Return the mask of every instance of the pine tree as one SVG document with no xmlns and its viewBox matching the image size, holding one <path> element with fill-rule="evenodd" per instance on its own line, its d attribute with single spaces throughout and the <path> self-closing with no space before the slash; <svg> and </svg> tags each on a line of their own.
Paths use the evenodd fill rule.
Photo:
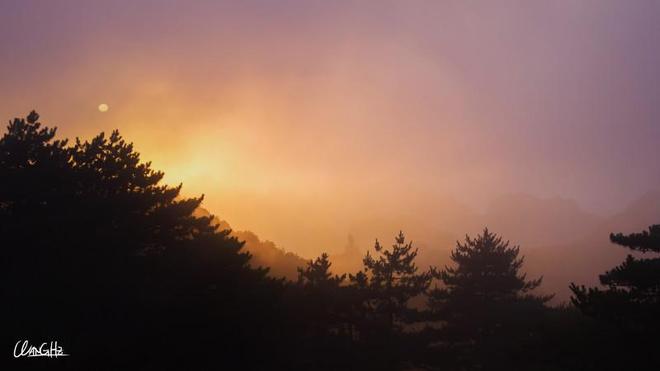
<svg viewBox="0 0 660 371">
<path fill-rule="evenodd" d="M 458 242 L 456 248 L 451 253 L 450 259 L 455 263 L 455 267 L 446 267 L 441 272 L 436 272 L 435 277 L 444 282 L 445 288 L 434 290 L 433 299 L 437 299 L 437 304 L 440 305 L 444 302 L 446 297 L 456 298 L 464 296 L 487 303 L 529 297 L 528 293 L 538 287 L 542 283 L 542 278 L 527 281 L 526 274 L 520 272 L 524 261 L 524 257 L 519 257 L 519 246 L 510 246 L 509 241 L 503 242 L 502 238 L 486 229 L 474 239 L 466 236 L 464 243 Z M 546 297 L 536 297 L 544 302 L 550 299 Z"/>
<path fill-rule="evenodd" d="M 610 235 L 610 241 L 617 245 L 628 248 L 633 252 L 645 254 L 652 253 L 653 257 L 641 258 L 630 255 L 619 265 L 601 275 L 600 282 L 604 287 L 584 287 L 573 283 L 569 286 L 573 292 L 572 303 L 586 315 L 594 319 L 594 343 L 590 346 L 591 354 L 584 355 L 600 369 L 644 369 L 655 370 L 660 368 L 660 360 L 657 356 L 658 337 L 660 333 L 660 262 L 660 225 L 653 225 L 646 231 L 625 235 L 619 233 Z"/>
<path fill-rule="evenodd" d="M 528 280 L 525 273 L 520 273 L 525 258 L 519 256 L 520 250 L 487 229 L 474 239 L 466 235 L 464 243 L 458 242 L 450 257 L 455 265 L 439 271 L 434 268 L 433 275 L 443 285 L 430 290 L 428 303 L 434 319 L 442 323 L 441 330 L 436 332 L 435 341 L 450 345 L 449 357 L 460 364 L 456 367 L 481 368 L 487 364 L 491 367 L 502 367 L 495 365 L 502 362 L 531 338 L 533 325 L 544 305 L 552 296 L 535 295 L 531 292 L 540 286 L 542 278 Z"/>
<path fill-rule="evenodd" d="M 129 365 L 136 368 L 173 367 L 223 359 L 255 363 L 276 362 L 286 344 L 280 337 L 289 327 L 280 313 L 282 282 L 267 279 L 265 270 L 248 268 L 249 254 L 242 252 L 243 243 L 229 236 L 230 231 L 219 231 L 210 217 L 196 217 L 192 214 L 204 198 L 185 198 L 180 195 L 181 185 L 173 187 L 162 184 L 163 173 L 152 169 L 116 131 L 109 136 L 101 134 L 88 141 L 76 140 L 72 146 L 65 140 L 56 140 L 56 129 L 42 126 L 36 113 L 32 111 L 27 118 L 13 120 L 0 140 L 0 241 L 3 256 L 0 260 L 0 292 L 3 302 L 11 303 L 6 318 L 11 320 L 2 327 L 10 339 L 61 339 L 79 367 L 101 358 L 108 349 L 113 349 L 114 360 L 125 363 L 106 365 L 110 370 Z M 258 354 L 245 354 L 245 348 L 262 349 Z M 193 360 L 188 357 L 191 352 L 201 355 Z M 92 368 L 101 367 L 96 361 Z"/>
<path fill-rule="evenodd" d="M 600 281 L 607 289 L 595 288 L 588 288 L 571 284 L 571 289 L 573 293 L 572 302 L 586 314 L 595 317 L 604 319 L 631 330 L 660 331 L 660 321 L 656 318 L 660 310 L 660 258 L 656 256 L 652 258 L 638 258 L 628 255 L 625 261 L 600 276 Z M 619 233 L 610 235 L 611 242 L 639 253 L 660 253 L 660 225 L 653 225 L 646 231 L 625 235 Z"/>
<path fill-rule="evenodd" d="M 331 271 L 331 263 L 327 254 L 323 253 L 320 257 L 309 261 L 305 267 L 298 268 L 299 277 L 297 282 L 292 286 L 292 291 L 288 301 L 290 308 L 289 313 L 295 316 L 297 326 L 303 329 L 298 337 L 299 343 L 295 346 L 300 355 L 302 369 L 349 369 L 357 366 L 354 356 L 357 352 L 354 342 L 354 327 L 353 320 L 356 307 L 354 300 L 355 296 L 351 287 L 345 285 L 346 275 L 333 275 Z"/>
<path fill-rule="evenodd" d="M 429 271 L 420 271 L 415 262 L 418 252 L 411 242 L 407 242 L 403 233 L 400 231 L 390 249 L 386 249 L 377 239 L 374 246 L 375 254 L 368 252 L 363 259 L 364 269 L 349 277 L 351 283 L 348 288 L 349 302 L 353 303 L 351 321 L 355 329 L 354 336 L 365 369 L 395 369 L 410 367 L 423 345 L 418 342 L 418 335 L 413 326 L 424 320 L 422 311 L 411 302 L 415 298 L 421 297 L 427 289 L 432 278 Z"/>
<path fill-rule="evenodd" d="M 333 275 L 330 271 L 331 265 L 328 254 L 324 253 L 314 260 L 310 260 L 304 268 L 298 268 L 299 275 L 297 286 L 301 291 L 302 297 L 298 300 L 300 304 L 292 310 L 299 312 L 300 317 L 311 329 L 311 335 L 318 339 L 331 333 L 337 334 L 346 332 L 346 318 L 349 309 L 346 305 L 343 283 L 347 275 Z"/>
<path fill-rule="evenodd" d="M 414 261 L 419 251 L 414 248 L 412 242 L 406 242 L 403 232 L 399 232 L 391 249 L 384 249 L 377 239 L 374 248 L 377 255 L 373 257 L 369 251 L 363 260 L 365 270 L 349 277 L 353 285 L 364 290 L 367 294 L 364 303 L 368 313 L 378 320 L 382 321 L 387 331 L 397 331 L 407 324 L 418 321 L 417 311 L 409 307 L 410 300 L 424 293 L 430 284 L 431 278 L 430 272 L 420 272 Z"/>
<path fill-rule="evenodd" d="M 332 264 L 329 260 L 328 254 L 324 253 L 322 255 L 314 260 L 310 260 L 304 268 L 298 267 L 298 284 L 303 286 L 316 288 L 331 287 L 337 287 L 345 280 L 346 276 L 345 274 L 341 276 L 337 275 L 333 276 L 330 270 Z"/>
</svg>

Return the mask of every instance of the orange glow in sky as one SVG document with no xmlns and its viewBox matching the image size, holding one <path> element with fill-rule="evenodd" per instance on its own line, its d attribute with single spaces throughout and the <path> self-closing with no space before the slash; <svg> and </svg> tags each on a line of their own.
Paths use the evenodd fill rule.
<svg viewBox="0 0 660 371">
<path fill-rule="evenodd" d="M 312 2 L 301 4 L 194 2 L 184 8 L 167 3 L 58 1 L 0 7 L 0 34 L 3 64 L 0 115 L 7 120 L 36 108 L 46 123 L 59 126 L 61 136 L 86 138 L 117 128 L 156 169 L 165 170 L 167 183 L 184 183 L 184 195 L 206 194 L 205 206 L 239 229 L 248 229 L 304 256 L 341 250 L 350 232 L 361 245 L 403 229 L 429 242 L 439 235 L 459 236 L 470 230 L 457 230 L 470 213 L 484 212 L 500 195 L 515 193 L 572 199 L 589 212 L 605 214 L 617 211 L 633 199 L 660 185 L 658 166 L 660 111 L 655 101 L 660 94 L 658 76 L 644 73 L 657 68 L 660 58 L 657 48 L 644 47 L 660 35 L 655 10 L 604 2 L 488 3 L 475 8 L 463 2 L 419 2 L 418 7 L 400 2 Z"/>
</svg>

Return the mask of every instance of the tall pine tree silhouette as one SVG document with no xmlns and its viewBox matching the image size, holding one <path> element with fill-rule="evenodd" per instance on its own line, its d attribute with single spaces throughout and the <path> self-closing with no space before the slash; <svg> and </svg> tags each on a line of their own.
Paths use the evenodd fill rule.
<svg viewBox="0 0 660 371">
<path fill-rule="evenodd" d="M 652 258 L 638 258 L 628 255 L 625 261 L 600 276 L 600 281 L 607 289 L 595 288 L 588 288 L 571 284 L 571 288 L 574 294 L 572 302 L 586 314 L 597 317 L 605 318 L 624 326 L 658 330 L 657 326 L 660 322 L 656 316 L 660 307 L 660 257 L 656 256 Z M 660 254 L 660 225 L 653 225 L 645 231 L 628 235 L 618 234 L 610 234 L 611 242 L 635 252 Z"/>
<path fill-rule="evenodd" d="M 570 287 L 573 292 L 572 303 L 585 314 L 595 319 L 599 325 L 598 344 L 601 354 L 593 357 L 600 360 L 604 367 L 623 369 L 659 369 L 660 361 L 656 354 L 660 327 L 660 259 L 660 225 L 652 225 L 645 231 L 626 235 L 619 233 L 610 235 L 611 242 L 637 253 L 652 254 L 653 257 L 634 257 L 630 255 L 619 265 L 601 275 L 600 282 L 605 288 L 593 287 L 589 288 L 572 283 Z"/>
<path fill-rule="evenodd" d="M 378 369 L 398 367 L 405 359 L 409 359 L 416 348 L 413 337 L 407 336 L 405 332 L 410 326 L 423 320 L 418 309 L 411 305 L 411 299 L 423 295 L 429 286 L 432 278 L 429 271 L 420 271 L 415 262 L 418 252 L 411 242 L 407 242 L 403 232 L 399 232 L 391 248 L 387 249 L 377 240 L 374 246 L 375 256 L 368 252 L 363 260 L 364 269 L 356 274 L 350 276 L 352 292 L 358 305 L 354 321 L 360 341 L 366 348 L 363 353 L 370 359 L 370 367 Z"/>
<path fill-rule="evenodd" d="M 305 267 L 298 268 L 299 276 L 298 280 L 294 286 L 296 289 L 290 299 L 292 306 L 290 312 L 295 315 L 299 326 L 303 327 L 300 338 L 300 344 L 297 348 L 301 358 L 306 359 L 303 369 L 348 369 L 357 366 L 352 356 L 356 351 L 353 345 L 353 337 L 352 314 L 355 306 L 352 301 L 351 288 L 344 285 L 347 275 L 333 275 L 331 271 L 331 263 L 327 254 L 323 253 L 320 257 L 309 261 Z"/>
<path fill-rule="evenodd" d="M 419 319 L 416 315 L 416 311 L 409 307 L 409 301 L 413 298 L 424 293 L 431 281 L 431 272 L 420 272 L 414 261 L 419 251 L 413 247 L 412 242 L 407 242 L 402 231 L 395 237 L 395 242 L 390 249 L 385 249 L 377 239 L 374 248 L 377 256 L 372 256 L 369 251 L 363 260 L 364 270 L 349 277 L 356 286 L 366 289 L 369 294 L 364 303 L 370 313 L 382 321 L 388 331 L 400 330 L 402 326 L 414 322 Z"/>
<path fill-rule="evenodd" d="M 460 364 L 455 367 L 481 368 L 504 367 L 500 362 L 505 362 L 512 352 L 529 340 L 532 334 L 532 320 L 536 319 L 552 296 L 535 295 L 531 292 L 542 283 L 542 278 L 528 280 L 525 273 L 520 272 L 524 261 L 518 246 L 514 246 L 486 228 L 483 233 L 474 238 L 466 236 L 464 243 L 458 242 L 450 257 L 455 266 L 434 271 L 434 277 L 443 284 L 430 290 L 428 304 L 436 321 L 442 322 L 439 340 L 441 344 L 450 344 L 449 355 Z"/>
</svg>

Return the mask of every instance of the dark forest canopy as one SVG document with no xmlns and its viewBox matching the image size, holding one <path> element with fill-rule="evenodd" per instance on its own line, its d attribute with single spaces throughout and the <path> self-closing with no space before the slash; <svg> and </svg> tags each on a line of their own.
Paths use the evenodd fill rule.
<svg viewBox="0 0 660 371">
<path fill-rule="evenodd" d="M 71 369 L 295 369 L 308 370 L 427 369 L 460 370 L 655 369 L 659 364 L 652 351 L 658 344 L 658 258 L 630 258 L 600 277 L 605 289 L 574 286 L 573 306 L 548 306 L 548 298 L 533 291 L 542 284 L 541 278 L 527 279 L 519 249 L 487 229 L 456 244 L 449 267 L 418 267 L 416 246 L 400 231 L 389 248 L 377 241 L 358 272 L 340 276 L 332 272 L 332 260 L 325 254 L 300 267 L 297 281 L 269 278 L 266 269 L 252 267 L 243 242 L 215 222 L 212 215 L 198 214 L 203 198 L 185 198 L 180 196 L 181 186 L 162 185 L 163 173 L 153 169 L 117 131 L 87 141 L 58 139 L 56 129 L 43 126 L 34 111 L 25 118 L 11 121 L 0 141 L 0 217 L 2 300 L 5 305 L 2 348 L 9 351 L 21 338 L 36 342 L 58 340 L 71 356 L 59 359 L 15 359 L 15 368 L 37 366 Z M 652 226 L 647 233 L 611 236 L 612 242 L 642 252 L 657 253 L 660 226 Z"/>
</svg>

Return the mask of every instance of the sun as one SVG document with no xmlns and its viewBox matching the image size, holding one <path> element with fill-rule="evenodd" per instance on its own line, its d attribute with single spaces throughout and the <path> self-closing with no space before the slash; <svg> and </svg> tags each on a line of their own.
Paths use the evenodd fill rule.
<svg viewBox="0 0 660 371">
<path fill-rule="evenodd" d="M 101 112 L 105 112 L 108 111 L 109 107 L 107 104 L 103 103 L 98 106 L 98 110 Z"/>
</svg>

